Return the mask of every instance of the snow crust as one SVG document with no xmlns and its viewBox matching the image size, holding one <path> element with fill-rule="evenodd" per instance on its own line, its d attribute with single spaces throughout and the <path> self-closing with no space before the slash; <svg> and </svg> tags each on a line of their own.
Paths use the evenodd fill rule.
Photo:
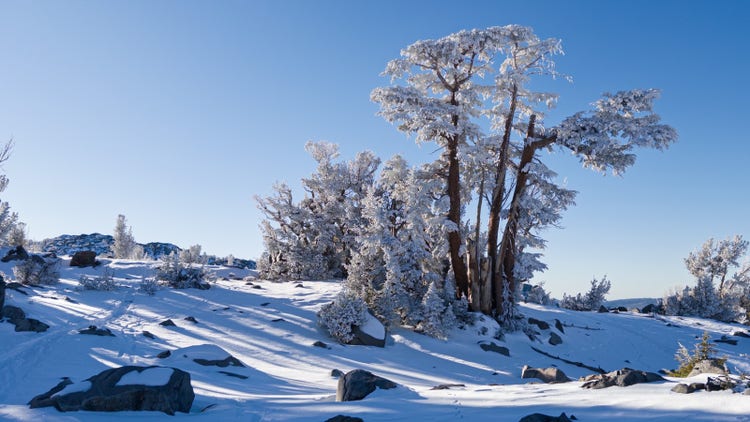
<svg viewBox="0 0 750 422">
<path fill-rule="evenodd" d="M 162 386 L 167 384 L 174 371 L 172 368 L 150 368 L 142 371 L 132 371 L 126 374 L 118 381 L 117 386 L 131 385 Z"/>
<path fill-rule="evenodd" d="M 385 339 L 385 328 L 382 323 L 369 313 L 367 313 L 367 321 L 363 325 L 359 327 L 361 331 L 367 334 L 376 339 Z"/>
</svg>

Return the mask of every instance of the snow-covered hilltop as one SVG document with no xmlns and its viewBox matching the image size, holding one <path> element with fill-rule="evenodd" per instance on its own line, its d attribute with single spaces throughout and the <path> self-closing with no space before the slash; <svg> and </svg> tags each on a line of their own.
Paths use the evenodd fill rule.
<svg viewBox="0 0 750 422">
<path fill-rule="evenodd" d="M 111 235 L 96 233 L 87 234 L 71 235 L 66 234 L 36 242 L 35 248 L 43 252 L 50 252 L 60 256 L 70 256 L 79 251 L 93 251 L 98 255 L 104 256 L 109 255 L 115 238 Z M 142 247 L 145 255 L 150 259 L 157 260 L 172 253 L 179 253 L 183 249 L 171 243 L 155 242 L 137 244 Z M 251 260 L 237 258 L 233 258 L 232 267 L 254 269 L 255 267 L 255 262 Z M 208 256 L 208 264 L 215 265 L 227 265 L 227 259 L 213 256 Z"/>
</svg>

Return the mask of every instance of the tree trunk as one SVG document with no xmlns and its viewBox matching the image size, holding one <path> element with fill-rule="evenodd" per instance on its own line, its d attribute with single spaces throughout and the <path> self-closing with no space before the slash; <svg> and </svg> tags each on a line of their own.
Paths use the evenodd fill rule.
<svg viewBox="0 0 750 422">
<path fill-rule="evenodd" d="M 460 172 L 459 163 L 457 155 L 458 151 L 458 136 L 453 136 L 448 143 L 448 193 L 450 204 L 448 215 L 448 219 L 456 225 L 456 228 L 448 233 L 449 246 L 451 265 L 453 269 L 456 283 L 456 297 L 459 298 L 463 296 L 469 297 L 469 285 L 466 265 L 461 256 L 460 251 L 462 244 L 462 239 L 460 234 L 461 220 L 460 177 Z"/>
<path fill-rule="evenodd" d="M 501 289 L 500 266 L 498 260 L 498 245 L 499 229 L 501 218 L 502 205 L 505 193 L 506 168 L 508 156 L 509 142 L 512 131 L 512 124 L 514 119 L 517 102 L 517 87 L 514 85 L 511 97 L 510 105 L 505 124 L 502 142 L 500 147 L 495 177 L 495 183 L 490 204 L 488 223 L 488 238 L 487 251 L 489 263 L 489 271 L 488 280 L 491 287 L 486 293 L 492 298 L 494 304 L 491 309 L 500 305 L 496 300 Z"/>
<path fill-rule="evenodd" d="M 527 168 L 535 157 L 536 151 L 549 145 L 556 140 L 555 136 L 534 140 L 534 129 L 536 116 L 532 114 L 530 118 L 526 141 L 523 148 L 517 172 L 516 183 L 500 248 L 499 259 L 502 267 L 500 275 L 501 281 L 501 290 L 497 292 L 496 296 L 498 315 L 502 314 L 506 311 L 503 307 L 502 299 L 505 293 L 502 288 L 506 287 L 511 290 L 507 296 L 512 301 L 515 287 L 514 270 L 517 253 L 516 238 L 518 231 L 518 221 L 520 214 L 520 201 L 526 189 L 529 174 Z"/>
</svg>

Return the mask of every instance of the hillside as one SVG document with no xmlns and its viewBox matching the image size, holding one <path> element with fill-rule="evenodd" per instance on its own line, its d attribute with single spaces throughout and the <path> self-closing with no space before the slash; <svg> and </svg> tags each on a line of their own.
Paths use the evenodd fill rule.
<svg viewBox="0 0 750 422">
<path fill-rule="evenodd" d="M 98 255 L 109 255 L 114 239 L 112 235 L 108 235 L 97 233 L 73 235 L 64 234 L 53 238 L 46 239 L 34 243 L 35 248 L 43 252 L 50 252 L 60 256 L 66 255 L 70 256 L 79 251 L 93 251 Z M 172 253 L 179 253 L 182 249 L 176 245 L 170 243 L 160 242 L 151 242 L 143 244 L 137 244 L 142 247 L 146 256 L 151 259 L 157 260 Z M 234 258 L 233 267 L 242 268 L 255 269 L 256 262 L 246 259 Z M 209 256 L 209 264 L 226 264 L 226 258 L 219 258 L 215 256 Z"/>
<path fill-rule="evenodd" d="M 105 369 L 127 365 L 157 365 L 180 368 L 190 374 L 196 397 L 189 415 L 179 413 L 174 417 L 210 421 L 322 421 L 339 414 L 362 417 L 365 421 L 414 420 L 453 421 L 457 419 L 515 421 L 530 413 L 573 414 L 581 421 L 704 420 L 736 420 L 750 413 L 750 397 L 728 391 L 679 394 L 669 391 L 680 380 L 667 377 L 667 381 L 598 390 L 581 389 L 581 381 L 549 385 L 519 377 L 522 366 L 558 367 L 574 379 L 593 372 L 544 355 L 538 351 L 609 371 L 629 367 L 653 372 L 677 366 L 673 356 L 679 343 L 691 346 L 705 330 L 714 338 L 746 331 L 746 327 L 691 318 L 657 317 L 634 313 L 604 314 L 580 312 L 522 304 L 523 315 L 550 323 L 551 329 L 538 329 L 534 340 L 522 333 L 507 334 L 503 340 L 495 339 L 496 323 L 481 316 L 476 325 L 454 330 L 449 341 L 437 340 L 399 327 L 390 332 L 385 348 L 339 345 L 317 326 L 315 312 L 338 292 L 338 282 L 279 283 L 242 280 L 253 271 L 211 266 L 219 278 L 208 291 L 163 289 L 151 297 L 137 289 L 141 277 L 153 275 L 153 263 L 103 260 L 106 267 L 113 269 L 119 288 L 113 292 L 77 290 L 79 276 L 101 274 L 102 268 L 71 269 L 64 260 L 61 284 L 48 288 L 7 289 L 6 305 L 19 306 L 30 316 L 51 326 L 43 333 L 15 332 L 11 323 L 0 323 L 0 420 L 66 421 L 129 420 L 145 416 L 140 413 L 59 412 L 53 408 L 31 409 L 25 404 L 67 377 L 77 384 Z M 395 390 L 378 390 L 360 402 L 334 402 L 337 381 L 330 371 L 363 368 L 400 384 Z M 750 373 L 750 338 L 733 336 L 738 345 L 717 344 L 718 352 L 728 358 L 727 366 L 735 373 Z M 230 353 L 246 367 L 217 368 L 198 365 L 191 358 L 224 359 Z M 84 336 L 77 332 L 91 325 L 109 329 L 114 336 Z M 479 345 L 492 343 L 509 349 L 510 357 L 482 349 Z M 148 412 L 149 420 L 173 418 L 162 413 Z M 556 332 L 563 343 L 553 347 L 548 340 Z M 438 384 L 464 384 L 446 389 L 434 390 Z M 11 275 L 11 264 L 0 264 L 0 270 Z M 175 322 L 175 328 L 158 324 L 168 318 Z M 156 355 L 168 349 L 172 356 L 160 360 Z M 315 341 L 325 342 L 329 348 L 314 347 Z M 705 381 L 705 374 L 687 381 Z M 153 340 L 143 335 L 144 330 L 154 334 Z M 562 330 L 553 326 L 559 320 Z"/>
</svg>

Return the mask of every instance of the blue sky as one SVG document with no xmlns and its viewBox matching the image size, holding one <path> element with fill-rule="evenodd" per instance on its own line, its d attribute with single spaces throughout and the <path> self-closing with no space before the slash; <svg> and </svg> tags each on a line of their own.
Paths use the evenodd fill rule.
<svg viewBox="0 0 750 422">
<path fill-rule="evenodd" d="M 567 155 L 549 157 L 551 165 L 579 193 L 577 205 L 565 214 L 564 229 L 548 231 L 547 262 L 551 269 L 539 277 L 556 296 L 586 289 L 590 278 L 607 274 L 613 283 L 612 297 L 660 296 L 670 287 L 691 282 L 681 259 L 708 238 L 750 233 L 747 166 L 750 145 L 745 127 L 750 68 L 748 56 L 750 3 L 743 1 L 694 2 L 674 1 L 480 1 L 463 3 L 431 1 L 223 1 L 35 2 L 7 1 L 0 3 L 0 93 L 0 139 L 14 138 L 17 147 L 4 169 L 12 182 L 3 196 L 28 224 L 31 237 L 37 239 L 68 233 L 112 232 L 117 214 L 126 214 L 137 241 L 168 241 L 184 247 L 198 243 L 209 253 L 257 258 L 263 249 L 258 227 L 261 218 L 251 197 L 270 194 L 273 182 L 285 180 L 294 186 L 315 167 L 302 148 L 307 140 L 326 140 L 340 144 L 345 159 L 366 148 L 385 158 L 399 152 L 413 163 L 435 159 L 434 148 L 416 145 L 376 115 L 377 106 L 368 101 L 371 89 L 389 82 L 378 75 L 400 49 L 417 40 L 444 36 L 457 30 L 515 23 L 532 26 L 541 37 L 560 37 L 567 55 L 557 58 L 558 70 L 574 77 L 572 85 L 559 80 L 550 87 L 561 95 L 558 108 L 547 117 L 548 124 L 586 107 L 604 91 L 654 87 L 664 91 L 656 111 L 681 134 L 678 143 L 664 153 L 646 151 L 622 178 L 592 174 Z"/>
</svg>

